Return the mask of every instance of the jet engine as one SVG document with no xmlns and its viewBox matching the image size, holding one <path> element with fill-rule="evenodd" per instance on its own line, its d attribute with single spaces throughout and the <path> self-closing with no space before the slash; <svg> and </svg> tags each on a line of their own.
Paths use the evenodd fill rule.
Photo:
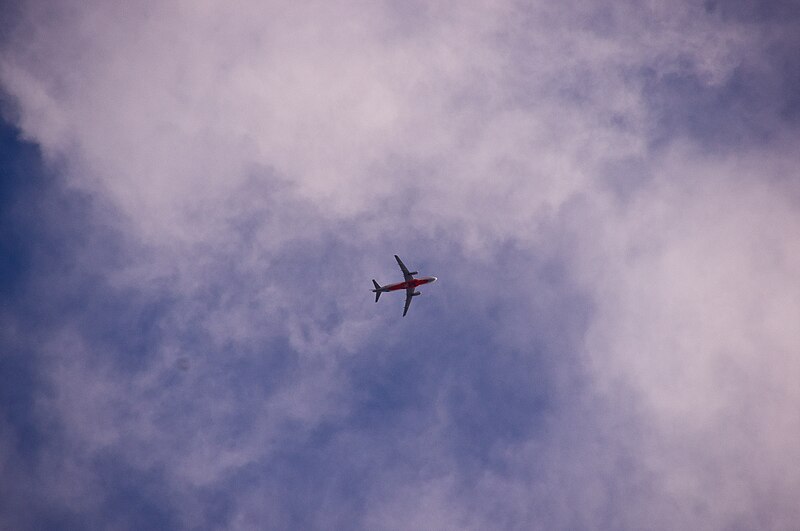
<svg viewBox="0 0 800 531">
<path fill-rule="evenodd" d="M 416 291 L 412 293 L 412 296 L 416 296 L 421 295 L 421 292 L 417 291 Z"/>
</svg>

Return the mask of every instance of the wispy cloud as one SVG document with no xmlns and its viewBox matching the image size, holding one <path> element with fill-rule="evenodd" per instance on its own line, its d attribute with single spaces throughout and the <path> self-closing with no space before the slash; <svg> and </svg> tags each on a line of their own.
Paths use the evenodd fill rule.
<svg viewBox="0 0 800 531">
<path fill-rule="evenodd" d="M 31 174 L 35 188 L 11 178 L 2 212 L 17 263 L 2 309 L 3 377 L 9 391 L 0 395 L 2 475 L 0 514 L 15 527 L 169 528 L 320 528 L 555 529 L 790 528 L 798 519 L 798 405 L 798 242 L 796 13 L 786 3 L 523 3 L 473 2 L 456 10 L 444 3 L 309 3 L 292 7 L 244 1 L 229 3 L 23 3 L 2 44 L 0 79 L 9 103 L 6 114 L 27 140 L 6 138 L 2 161 Z M 393 278 L 395 252 L 420 271 L 440 276 L 402 320 L 400 298 L 373 303 L 368 280 Z"/>
</svg>

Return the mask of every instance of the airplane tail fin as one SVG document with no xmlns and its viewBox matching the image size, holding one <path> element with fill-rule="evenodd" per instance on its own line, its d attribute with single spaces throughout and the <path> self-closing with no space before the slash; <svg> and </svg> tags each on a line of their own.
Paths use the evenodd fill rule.
<svg viewBox="0 0 800 531">
<path fill-rule="evenodd" d="M 381 286 L 373 279 L 372 281 L 375 288 L 373 291 L 376 294 L 375 301 L 377 303 L 379 299 L 382 292 L 380 290 Z"/>
</svg>

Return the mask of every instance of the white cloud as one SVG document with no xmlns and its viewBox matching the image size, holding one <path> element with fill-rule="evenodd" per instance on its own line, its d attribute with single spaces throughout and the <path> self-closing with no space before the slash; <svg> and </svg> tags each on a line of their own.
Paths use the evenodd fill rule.
<svg viewBox="0 0 800 531">
<path fill-rule="evenodd" d="M 670 76 L 691 78 L 701 90 L 726 92 L 729 79 L 766 52 L 759 28 L 723 20 L 689 3 L 533 4 L 474 2 L 469 5 L 320 2 L 296 6 L 244 1 L 126 4 L 77 2 L 57 8 L 33 1 L 0 58 L 0 81 L 18 105 L 21 129 L 66 169 L 64 178 L 110 210 L 96 215 L 119 228 L 125 264 L 111 267 L 88 251 L 84 264 L 119 299 L 133 290 L 158 309 L 133 301 L 136 316 L 157 313 L 159 334 L 139 371 L 119 371 L 119 344 L 108 347 L 68 320 L 40 348 L 52 353 L 41 369 L 53 392 L 39 404 L 64 431 L 81 460 L 109 446 L 133 466 L 159 469 L 176 493 L 184 522 L 202 526 L 197 489 L 222 485 L 237 473 L 273 459 L 275 449 L 304 443 L 319 426 L 346 418 L 357 400 L 347 368 L 369 356 L 383 362 L 385 346 L 405 334 L 350 292 L 388 265 L 371 255 L 412 243 L 456 254 L 440 260 L 453 279 L 482 277 L 471 289 L 477 312 L 499 324 L 487 331 L 497 345 L 530 352 L 540 330 L 558 326 L 540 301 L 568 307 L 555 292 L 541 292 L 543 265 L 514 266 L 517 279 L 495 278 L 497 252 L 506 242 L 526 256 L 557 260 L 568 286 L 592 301 L 581 367 L 563 362 L 546 433 L 490 447 L 493 460 L 516 471 L 488 468 L 472 488 L 464 488 L 457 455 L 451 461 L 429 448 L 445 444 L 455 420 L 440 402 L 401 446 L 445 464 L 421 476 L 388 473 L 363 515 L 369 528 L 432 524 L 440 528 L 500 525 L 525 527 L 540 519 L 554 526 L 579 527 L 599 519 L 614 528 L 670 527 L 715 528 L 739 521 L 787 526 L 799 516 L 791 503 L 800 488 L 795 441 L 798 435 L 798 295 L 793 278 L 800 261 L 798 203 L 793 181 L 792 139 L 775 120 L 775 140 L 740 152 L 697 153 L 690 138 L 665 149 L 651 147 L 661 117 L 644 90 L 663 90 Z M 231 521 L 245 528 L 281 504 L 262 500 L 281 489 L 271 480 L 233 502 Z M 454 310 L 468 300 L 439 288 L 444 307 Z M 280 374 L 261 387 L 246 378 L 273 371 Z M 635 183 L 616 196 L 608 178 Z M 496 316 L 504 301 L 512 327 Z M 188 356 L 192 364 L 182 374 L 175 365 Z M 69 464 L 51 465 L 70 479 Z M 520 293 L 511 305 L 500 293 Z"/>
<path fill-rule="evenodd" d="M 420 215 L 458 217 L 460 212 L 502 204 L 508 216 L 526 219 L 542 205 L 556 208 L 572 193 L 585 186 L 598 162 L 642 154 L 646 123 L 634 70 L 647 66 L 661 72 L 687 67 L 701 76 L 722 79 L 738 64 L 731 58 L 752 42 L 735 31 L 678 5 L 666 10 L 612 9 L 607 28 L 596 28 L 595 13 L 578 5 L 525 10 L 495 3 L 464 6 L 456 13 L 442 6 L 429 7 L 402 20 L 392 5 L 319 4 L 294 7 L 240 1 L 235 8 L 227 4 L 154 3 L 136 8 L 78 3 L 59 14 L 35 10 L 34 33 L 20 35 L 5 55 L 2 78 L 23 109 L 22 126 L 54 156 L 63 156 L 71 163 L 74 181 L 107 194 L 149 239 L 198 238 L 196 223 L 218 223 L 220 199 L 236 194 L 259 167 L 292 185 L 292 191 L 337 216 L 374 210 L 374 202 L 415 190 L 432 195 Z M 487 236 L 516 235 L 520 229 L 508 219 L 489 224 Z M 621 115 L 629 125 L 621 129 L 611 121 Z M 484 195 L 494 188 L 498 196 L 487 205 Z M 510 212 L 505 202 L 509 196 L 520 198 Z"/>
<path fill-rule="evenodd" d="M 678 149 L 659 167 L 654 180 L 629 208 L 603 215 L 604 226 L 586 232 L 594 242 L 582 263 L 582 272 L 598 295 L 596 315 L 586 339 L 587 352 L 598 383 L 610 394 L 619 385 L 630 387 L 649 435 L 639 452 L 644 464 L 663 480 L 664 496 L 670 497 L 689 526 L 725 527 L 739 521 L 781 529 L 798 517 L 793 500 L 800 489 L 800 469 L 793 465 L 798 455 L 791 442 L 800 436 L 799 395 L 793 382 L 800 370 L 796 354 L 800 336 L 796 323 L 800 317 L 800 292 L 793 277 L 800 263 L 800 248 L 794 235 L 800 225 L 800 212 L 793 184 L 782 179 L 784 170 L 796 164 L 795 156 L 769 150 L 756 150 L 718 158 Z"/>
</svg>

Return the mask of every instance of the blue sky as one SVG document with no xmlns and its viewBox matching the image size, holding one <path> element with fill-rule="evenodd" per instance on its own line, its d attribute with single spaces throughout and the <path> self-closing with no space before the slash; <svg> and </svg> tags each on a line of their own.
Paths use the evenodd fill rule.
<svg viewBox="0 0 800 531">
<path fill-rule="evenodd" d="M 800 409 L 800 283 L 800 190 L 798 183 L 798 10 L 792 2 L 468 2 L 457 10 L 441 2 L 310 2 L 298 7 L 259 2 L 67 2 L 56 6 L 32 0 L 15 3 L 0 31 L 0 475 L 0 522 L 13 529 L 792 529 L 798 520 Z M 397 281 L 394 253 L 421 274 L 438 276 L 402 319 L 402 295 L 388 293 L 375 305 L 370 280 Z"/>
</svg>

